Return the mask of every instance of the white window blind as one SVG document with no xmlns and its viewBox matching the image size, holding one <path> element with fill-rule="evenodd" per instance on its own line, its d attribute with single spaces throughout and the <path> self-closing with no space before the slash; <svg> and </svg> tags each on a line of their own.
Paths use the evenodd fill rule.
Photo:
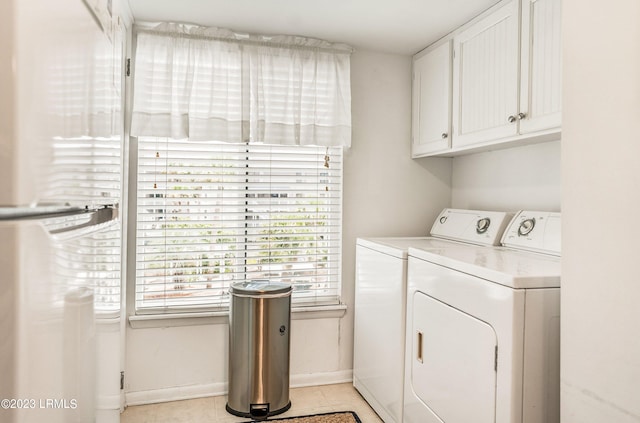
<svg viewBox="0 0 640 423">
<path fill-rule="evenodd" d="M 225 309 L 228 305 L 228 289 L 230 284 L 237 281 L 261 279 L 291 283 L 293 287 L 293 302 L 300 304 L 338 303 L 340 284 L 342 173 L 342 147 L 295 146 L 209 142 L 140 137 L 138 141 L 138 163 L 136 308 L 138 313 L 147 313 Z"/>
<path fill-rule="evenodd" d="M 40 201 L 54 203 L 67 202 L 71 204 L 82 206 L 86 205 L 115 204 L 120 202 L 122 181 L 121 177 L 122 161 L 121 157 L 122 139 L 119 135 L 106 138 L 85 137 L 69 138 L 58 137 L 52 141 L 51 160 L 44 172 L 46 176 L 41 186 Z"/>
<path fill-rule="evenodd" d="M 53 236 L 51 245 L 52 263 L 51 270 L 55 283 L 67 287 L 89 287 L 93 290 L 95 311 L 98 317 L 108 317 L 113 314 L 117 315 L 120 309 L 121 251 L 121 225 L 119 219 L 109 222 L 64 234 Z M 53 229 L 77 225 L 88 221 L 88 217 L 82 215 L 50 219 L 46 222 L 47 229 Z"/>
</svg>

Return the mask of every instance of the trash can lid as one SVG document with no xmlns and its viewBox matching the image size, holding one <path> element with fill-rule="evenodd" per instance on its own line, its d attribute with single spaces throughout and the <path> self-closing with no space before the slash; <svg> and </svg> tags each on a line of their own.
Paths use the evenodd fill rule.
<svg viewBox="0 0 640 423">
<path fill-rule="evenodd" d="M 290 284 L 279 282 L 272 282 L 268 280 L 250 280 L 248 281 L 239 282 L 231 284 L 230 291 L 231 294 L 240 294 L 256 296 L 278 294 L 283 294 L 292 291 L 292 287 Z"/>
</svg>

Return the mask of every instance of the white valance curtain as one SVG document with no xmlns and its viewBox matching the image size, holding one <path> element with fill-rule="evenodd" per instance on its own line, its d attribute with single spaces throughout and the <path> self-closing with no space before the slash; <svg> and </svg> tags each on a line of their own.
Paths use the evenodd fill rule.
<svg viewBox="0 0 640 423">
<path fill-rule="evenodd" d="M 296 145 L 351 146 L 350 46 L 294 36 L 260 36 L 236 34 L 229 30 L 165 23 L 154 27 L 138 27 L 134 73 L 134 102 L 130 135 L 165 137 L 180 139 Z"/>
</svg>

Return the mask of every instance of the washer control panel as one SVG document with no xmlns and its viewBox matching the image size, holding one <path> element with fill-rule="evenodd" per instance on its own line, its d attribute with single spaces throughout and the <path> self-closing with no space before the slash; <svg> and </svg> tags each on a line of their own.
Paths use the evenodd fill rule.
<svg viewBox="0 0 640 423">
<path fill-rule="evenodd" d="M 512 220 L 504 233 L 501 242 L 503 246 L 524 250 L 556 255 L 560 256 L 561 250 L 561 214 L 554 212 L 528 211 L 520 211 Z"/>
<path fill-rule="evenodd" d="M 431 236 L 446 239 L 472 243 L 482 245 L 499 245 L 503 233 L 506 227 L 514 215 L 514 213 L 505 212 L 470 210 L 456 209 L 444 209 L 436 219 L 430 232 Z"/>
</svg>

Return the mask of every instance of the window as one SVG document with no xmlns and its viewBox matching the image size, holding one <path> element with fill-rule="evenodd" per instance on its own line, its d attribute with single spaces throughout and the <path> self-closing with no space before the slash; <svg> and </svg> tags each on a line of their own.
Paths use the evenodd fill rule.
<svg viewBox="0 0 640 423">
<path fill-rule="evenodd" d="M 120 205 L 122 193 L 122 157 L 124 122 L 122 115 L 121 85 L 122 81 L 122 27 L 113 32 L 113 43 L 102 32 L 89 39 L 69 39 L 60 45 L 46 79 L 46 89 L 51 99 L 51 120 L 47 125 L 55 135 L 43 155 L 47 158 L 37 169 L 38 200 L 42 203 L 58 204 L 62 202 L 77 206 L 97 207 L 101 205 Z M 51 245 L 53 280 L 61 286 L 91 286 L 94 292 L 94 307 L 98 317 L 117 316 L 120 310 L 121 264 L 121 224 L 118 219 L 102 226 L 99 231 L 95 227 L 79 236 L 82 231 L 74 231 L 71 237 L 64 235 L 54 236 Z M 49 219 L 45 222 L 49 230 L 89 222 L 87 215 Z"/>
<path fill-rule="evenodd" d="M 121 195 L 121 137 L 116 135 L 97 137 L 56 137 L 52 144 L 52 162 L 42 170 L 47 173 L 40 195 L 44 203 L 50 202 L 55 204 L 60 199 L 64 199 L 74 205 L 96 207 L 106 204 L 119 206 Z M 94 291 L 95 310 L 99 316 L 120 311 L 121 259 L 121 221 L 116 220 L 98 230 L 94 228 L 94 233 L 71 239 L 55 238 L 52 247 L 53 261 L 57 279 L 68 285 L 85 286 L 89 280 Z M 51 229 L 88 222 L 88 216 L 72 216 L 62 218 L 48 219 L 47 226 Z"/>
<path fill-rule="evenodd" d="M 227 309 L 229 284 L 238 281 L 262 279 L 292 283 L 295 304 L 335 304 L 339 302 L 341 249 L 342 149 L 351 145 L 350 46 L 299 37 L 240 34 L 224 29 L 169 23 L 152 26 L 137 26 L 131 135 L 138 141 L 136 309 L 137 314 Z"/>
<path fill-rule="evenodd" d="M 121 227 L 119 219 L 102 224 L 99 230 L 92 226 L 81 236 L 77 236 L 79 231 L 74 231 L 72 237 L 60 236 L 54 236 L 51 244 L 52 264 L 51 270 L 55 281 L 66 286 L 87 286 L 87 281 L 91 282 L 94 295 L 94 307 L 97 317 L 107 317 L 117 316 L 120 310 L 121 256 Z M 49 230 L 72 225 L 76 225 L 89 221 L 85 215 L 60 218 L 48 219 L 46 223 Z"/>
<path fill-rule="evenodd" d="M 163 138 L 139 137 L 138 148 L 136 309 L 140 313 L 147 313 L 225 309 L 228 305 L 228 289 L 230 284 L 237 281 L 260 279 L 288 282 L 293 285 L 293 302 L 297 304 L 329 304 L 338 302 L 340 289 L 342 148 L 229 143 L 177 140 Z"/>
</svg>

